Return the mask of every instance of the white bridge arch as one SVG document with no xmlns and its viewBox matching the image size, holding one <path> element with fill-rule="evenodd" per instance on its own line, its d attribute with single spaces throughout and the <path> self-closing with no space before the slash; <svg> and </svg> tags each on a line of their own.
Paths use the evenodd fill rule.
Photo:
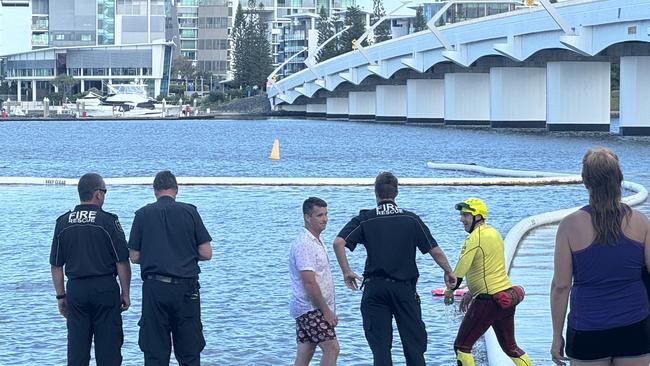
<svg viewBox="0 0 650 366">
<path fill-rule="evenodd" d="M 285 110 L 311 115 L 416 122 L 441 122 L 447 124 L 490 125 L 494 127 L 543 127 L 552 130 L 580 130 L 609 131 L 611 62 L 620 62 L 620 130 L 622 134 L 650 135 L 650 75 L 650 0 L 569 0 L 548 7 L 537 6 L 423 31 L 353 51 L 314 65 L 275 83 L 268 91 L 271 104 Z M 432 102 L 432 98 L 444 100 L 443 104 Z"/>
</svg>

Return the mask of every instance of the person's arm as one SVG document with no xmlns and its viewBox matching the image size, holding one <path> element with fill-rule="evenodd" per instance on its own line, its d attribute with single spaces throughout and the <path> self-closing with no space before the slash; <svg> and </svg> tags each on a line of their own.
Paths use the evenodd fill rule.
<svg viewBox="0 0 650 366">
<path fill-rule="evenodd" d="M 58 309 L 61 315 L 67 318 L 66 302 L 65 293 L 64 278 L 64 274 L 63 267 L 59 266 L 51 265 L 51 273 L 53 285 L 55 290 L 56 296 L 61 298 L 57 299 L 57 303 Z"/>
<path fill-rule="evenodd" d="M 129 257 L 132 263 L 137 264 L 141 263 L 140 262 L 140 252 L 139 250 L 129 249 Z"/>
<path fill-rule="evenodd" d="M 116 262 L 116 268 L 121 290 L 121 310 L 126 311 L 130 306 L 130 294 L 131 270 L 130 264 L 128 260 L 123 260 L 125 261 Z"/>
<path fill-rule="evenodd" d="M 550 303 L 552 323 L 553 338 L 551 350 L 552 361 L 559 365 L 565 365 L 568 360 L 564 354 L 564 338 L 562 334 L 564 327 L 572 278 L 572 259 L 568 236 L 570 231 L 568 221 L 572 217 L 567 217 L 560 223 L 556 237 L 554 260 L 554 272 L 551 286 Z"/>
<path fill-rule="evenodd" d="M 345 245 L 346 243 L 344 239 L 338 236 L 334 239 L 333 245 L 334 251 L 336 255 L 337 261 L 343 273 L 344 281 L 347 287 L 353 290 L 358 290 L 357 280 L 361 280 L 362 278 L 351 270 L 347 257 L 345 250 Z"/>
<path fill-rule="evenodd" d="M 439 246 L 435 246 L 428 252 L 440 268 L 444 270 L 444 275 L 445 283 L 448 288 L 452 288 L 455 287 L 456 281 L 456 276 L 453 271 L 450 265 L 446 256 L 442 250 Z"/>
<path fill-rule="evenodd" d="M 128 242 L 127 246 L 129 251 L 129 257 L 132 263 L 136 264 L 140 264 L 141 254 L 142 239 L 141 216 L 141 210 L 137 210 L 135 214 L 133 222 L 131 228 Z"/>
<path fill-rule="evenodd" d="M 212 256 L 212 249 L 211 242 L 209 241 L 201 244 L 197 247 L 200 261 L 206 261 L 211 260 Z"/>
<path fill-rule="evenodd" d="M 314 305 L 321 310 L 327 322 L 335 328 L 339 320 L 336 315 L 328 305 L 322 294 L 320 287 L 317 282 L 313 271 L 306 270 L 304 271 L 300 271 L 301 280 L 307 294 Z"/>
<path fill-rule="evenodd" d="M 194 220 L 194 237 L 195 243 L 199 243 L 197 247 L 198 253 L 198 261 L 206 261 L 211 260 L 212 256 L 212 248 L 211 244 L 212 238 L 208 232 L 204 224 L 202 219 L 195 206 L 191 205 L 192 209 L 192 213 Z"/>
<path fill-rule="evenodd" d="M 454 270 L 455 275 L 460 278 L 464 278 L 469 270 L 479 247 L 479 241 L 475 240 L 470 236 L 463 244 L 459 258 Z M 474 230 L 479 230 L 478 228 Z"/>
</svg>

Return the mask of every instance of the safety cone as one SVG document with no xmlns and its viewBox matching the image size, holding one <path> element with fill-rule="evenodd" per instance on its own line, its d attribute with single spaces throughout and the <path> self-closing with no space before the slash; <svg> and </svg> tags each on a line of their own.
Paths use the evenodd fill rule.
<svg viewBox="0 0 650 366">
<path fill-rule="evenodd" d="M 269 159 L 274 160 L 279 160 L 280 158 L 279 144 L 279 140 L 277 139 L 275 139 L 273 143 L 272 149 L 270 154 Z"/>
</svg>

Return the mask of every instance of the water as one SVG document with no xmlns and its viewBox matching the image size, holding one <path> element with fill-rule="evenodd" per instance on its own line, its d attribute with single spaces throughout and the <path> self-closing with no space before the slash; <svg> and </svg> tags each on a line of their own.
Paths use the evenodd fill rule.
<svg viewBox="0 0 650 366">
<path fill-rule="evenodd" d="M 382 170 L 391 170 L 399 177 L 468 176 L 472 174 L 427 169 L 426 161 L 480 164 L 493 167 L 571 172 L 579 172 L 581 157 L 588 147 L 601 145 L 613 148 L 620 155 L 626 178 L 650 187 L 649 138 L 616 136 L 605 134 L 528 132 L 504 130 L 445 128 L 313 120 L 202 121 L 92 121 L 0 122 L 0 176 L 76 177 L 93 170 L 107 177 L 151 176 L 161 169 L 170 169 L 180 176 L 372 177 Z M 372 187 L 248 187 L 182 186 L 178 199 L 196 204 L 214 241 L 214 260 L 201 264 L 203 320 L 207 345 L 202 358 L 205 365 L 290 365 L 295 351 L 294 324 L 287 311 L 290 286 L 287 268 L 287 250 L 302 224 L 301 203 L 309 195 L 319 196 L 329 203 L 330 221 L 321 238 L 328 244 L 352 215 L 374 204 Z M 78 203 L 75 186 L 4 186 L 0 188 L 0 307 L 0 365 L 55 364 L 65 363 L 66 332 L 64 319 L 58 315 L 51 282 L 48 259 L 55 218 Z M 584 187 L 576 185 L 529 187 L 401 187 L 397 203 L 420 214 L 452 262 L 457 261 L 459 246 L 465 236 L 452 205 L 472 194 L 484 198 L 490 209 L 491 223 L 505 234 L 517 221 L 529 215 L 582 204 L 587 198 Z M 428 365 L 454 365 L 452 344 L 459 322 L 459 314 L 428 294 L 431 289 L 442 285 L 442 272 L 427 255 L 417 257 L 421 275 L 418 286 L 429 337 Z M 360 295 L 345 288 L 333 254 L 330 250 L 337 295 L 338 333 L 341 346 L 340 365 L 370 365 L 371 355 L 363 335 L 359 310 Z M 109 186 L 105 209 L 118 214 L 128 235 L 135 209 L 154 200 L 151 188 L 139 186 Z M 137 264 L 132 285 L 132 308 L 124 313 L 125 341 L 123 352 L 125 365 L 142 365 L 142 357 L 137 344 L 137 321 L 140 315 L 141 283 Z M 366 256 L 361 249 L 348 254 L 352 267 L 360 273 Z M 280 139 L 281 160 L 274 162 L 267 159 L 274 138 Z M 396 331 L 393 356 L 397 364 L 404 364 Z M 478 344 L 475 353 L 481 366 L 485 364 L 484 345 Z M 550 345 L 528 344 L 525 338 L 519 340 L 521 348 L 543 347 L 546 354 Z M 549 273 L 531 274 L 530 281 L 546 281 Z M 650 212 L 647 202 L 641 209 Z"/>
</svg>

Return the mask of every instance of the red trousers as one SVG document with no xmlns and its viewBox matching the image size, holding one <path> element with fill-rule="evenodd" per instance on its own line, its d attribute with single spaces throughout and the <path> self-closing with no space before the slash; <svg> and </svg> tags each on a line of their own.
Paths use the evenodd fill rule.
<svg viewBox="0 0 650 366">
<path fill-rule="evenodd" d="M 490 295 L 479 295 L 471 304 L 460 326 L 454 345 L 454 349 L 467 353 L 471 353 L 473 346 L 480 337 L 492 326 L 502 350 L 510 357 L 521 357 L 525 352 L 518 347 L 515 339 L 514 322 L 515 306 L 508 309 L 501 309 Z"/>
</svg>

